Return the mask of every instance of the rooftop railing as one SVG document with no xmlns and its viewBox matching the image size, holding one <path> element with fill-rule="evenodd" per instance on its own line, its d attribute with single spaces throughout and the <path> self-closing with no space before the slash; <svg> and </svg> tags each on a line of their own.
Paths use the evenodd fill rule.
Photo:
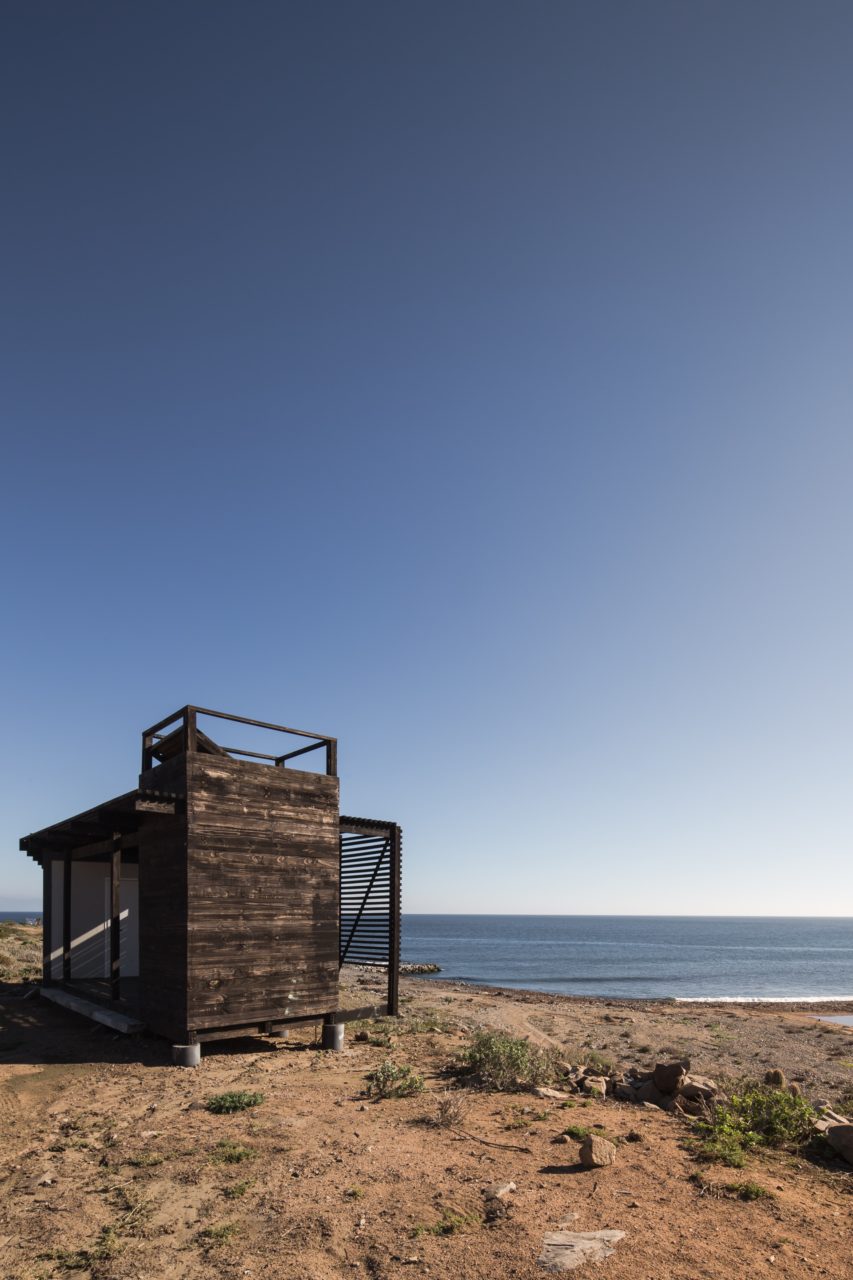
<svg viewBox="0 0 853 1280">
<path fill-rule="evenodd" d="M 318 750 L 325 749 L 325 774 L 337 776 L 337 739 L 333 737 L 191 705 L 188 705 L 144 731 L 142 735 L 142 772 L 146 771 L 158 763 L 180 752 L 204 751 L 231 757 L 265 761 L 276 767 L 286 767 L 288 761 Z M 199 716 L 214 718 L 273 732 L 312 740 L 309 744 L 280 754 L 273 754 L 236 747 L 224 746 L 210 738 L 198 725 Z"/>
</svg>

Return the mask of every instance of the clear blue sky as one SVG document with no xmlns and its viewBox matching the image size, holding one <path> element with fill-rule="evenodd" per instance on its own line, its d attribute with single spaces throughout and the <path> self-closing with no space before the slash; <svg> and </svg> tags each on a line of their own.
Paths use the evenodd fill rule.
<svg viewBox="0 0 853 1280">
<path fill-rule="evenodd" d="M 135 785 L 139 730 L 187 700 L 339 735 L 344 810 L 401 821 L 408 911 L 853 914 L 853 592 L 853 77 L 853 7 L 845 3 L 370 2 L 344 3 L 5 0 L 0 17 L 3 176 L 2 491 L 3 601 L 0 906 L 37 902 L 37 870 L 17 849 L 18 836 Z"/>
</svg>

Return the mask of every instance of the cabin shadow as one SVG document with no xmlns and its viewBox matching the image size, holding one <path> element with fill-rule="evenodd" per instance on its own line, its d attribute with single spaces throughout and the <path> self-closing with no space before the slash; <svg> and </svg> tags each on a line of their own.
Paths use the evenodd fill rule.
<svg viewBox="0 0 853 1280">
<path fill-rule="evenodd" d="M 22 1065 L 36 1067 L 48 1065 L 137 1064 L 150 1067 L 163 1067 L 171 1064 L 170 1045 L 161 1037 L 143 1032 L 125 1034 L 55 1005 L 39 996 L 37 989 L 22 997 L 20 987 L 0 987 L 0 1065 Z M 262 1038 L 256 1035 L 213 1042 L 206 1046 L 206 1056 L 215 1058 L 243 1054 L 301 1053 L 320 1049 L 319 1041 Z"/>
</svg>

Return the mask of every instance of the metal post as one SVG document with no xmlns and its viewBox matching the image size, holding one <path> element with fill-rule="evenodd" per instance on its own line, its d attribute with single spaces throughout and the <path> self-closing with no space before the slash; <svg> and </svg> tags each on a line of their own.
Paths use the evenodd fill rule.
<svg viewBox="0 0 853 1280">
<path fill-rule="evenodd" d="M 43 865 L 43 895 L 42 918 L 42 985 L 49 986 L 52 982 L 52 933 L 53 861 L 51 857 L 46 855 Z"/>
<path fill-rule="evenodd" d="M 120 896 L 121 872 L 121 835 L 114 832 L 110 869 L 111 905 L 110 944 L 110 996 L 113 1001 L 120 1000 L 120 951 L 121 937 L 120 933 L 121 923 Z"/>
<path fill-rule="evenodd" d="M 62 930 L 62 976 L 64 982 L 71 982 L 71 878 L 72 858 L 70 850 L 64 853 L 63 874 L 63 907 Z"/>
<path fill-rule="evenodd" d="M 328 1017 L 323 1021 L 321 1046 L 324 1051 L 342 1052 L 344 1045 L 344 1025 L 333 1021 Z"/>
<path fill-rule="evenodd" d="M 388 1014 L 395 1017 L 399 1010 L 400 925 L 401 895 L 401 828 L 395 824 L 390 829 L 390 842 L 389 935 L 388 982 Z"/>
</svg>

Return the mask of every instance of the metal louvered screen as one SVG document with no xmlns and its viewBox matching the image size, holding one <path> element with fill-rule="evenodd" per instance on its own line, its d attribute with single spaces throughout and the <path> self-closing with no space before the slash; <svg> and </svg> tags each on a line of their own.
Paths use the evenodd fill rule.
<svg viewBox="0 0 853 1280">
<path fill-rule="evenodd" d="M 340 843 L 340 963 L 388 966 L 389 1012 L 396 1012 L 400 933 L 400 860 L 401 840 L 400 829 L 396 824 L 342 817 Z"/>
</svg>

